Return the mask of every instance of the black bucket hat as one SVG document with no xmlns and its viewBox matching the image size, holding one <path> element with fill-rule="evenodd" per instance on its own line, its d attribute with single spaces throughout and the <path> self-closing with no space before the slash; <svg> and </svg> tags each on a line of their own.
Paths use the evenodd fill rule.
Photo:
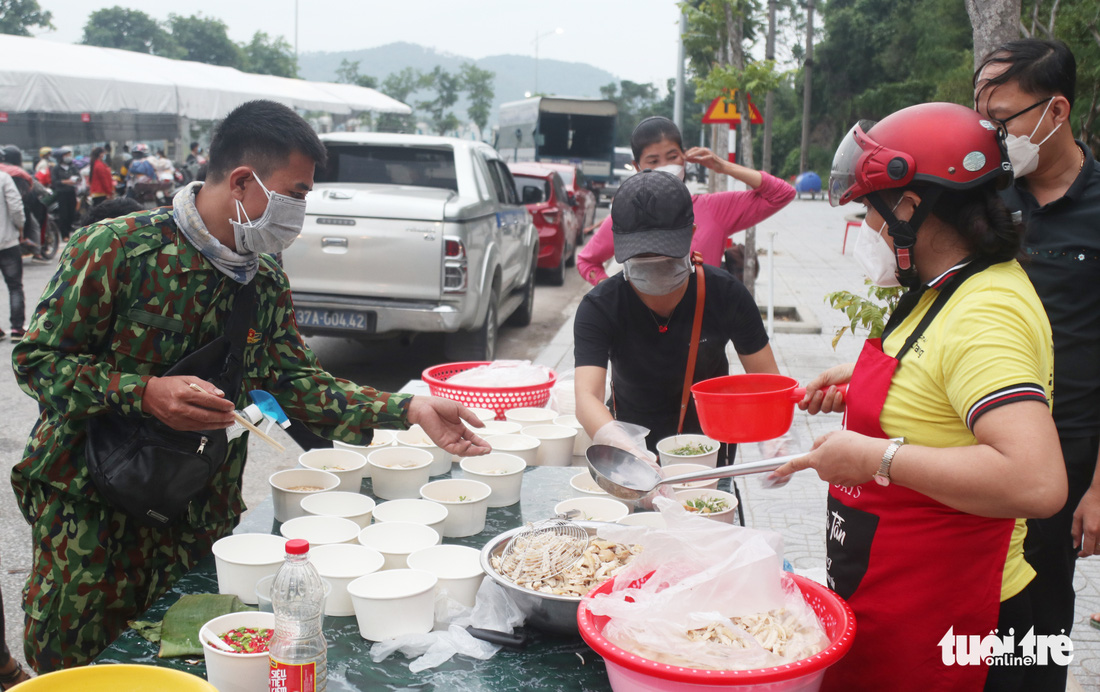
<svg viewBox="0 0 1100 692">
<path fill-rule="evenodd" d="M 636 256 L 649 253 L 669 257 L 684 257 L 689 254 L 694 225 L 694 217 L 691 196 L 683 182 L 670 173 L 653 170 L 644 170 L 623 182 L 614 198 L 611 212 L 615 254 L 615 259 L 621 263 Z"/>
</svg>

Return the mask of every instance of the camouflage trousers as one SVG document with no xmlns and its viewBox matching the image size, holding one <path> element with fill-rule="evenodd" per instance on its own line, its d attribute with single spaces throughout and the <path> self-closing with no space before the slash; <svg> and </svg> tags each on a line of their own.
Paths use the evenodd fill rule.
<svg viewBox="0 0 1100 692">
<path fill-rule="evenodd" d="M 166 529 L 148 527 L 94 499 L 66 495 L 44 486 L 33 487 L 32 532 L 33 554 L 32 569 L 22 596 L 26 615 L 24 644 L 27 661 L 39 674 L 89 663 L 128 627 L 127 622 L 141 614 L 210 551 L 214 541 L 231 532 L 236 519 L 197 529 L 184 524 Z"/>
</svg>

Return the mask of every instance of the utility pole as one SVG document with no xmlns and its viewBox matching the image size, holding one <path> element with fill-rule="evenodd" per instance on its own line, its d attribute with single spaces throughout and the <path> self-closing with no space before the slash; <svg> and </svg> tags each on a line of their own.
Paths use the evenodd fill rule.
<svg viewBox="0 0 1100 692">
<path fill-rule="evenodd" d="M 296 60 L 299 55 L 298 32 L 299 21 L 298 0 L 295 0 L 295 11 L 294 34 L 294 40 L 295 54 Z"/>
<path fill-rule="evenodd" d="M 686 15 L 681 12 L 677 56 L 677 64 L 674 97 L 673 120 L 678 129 L 682 132 L 684 128 L 683 116 L 684 104 L 685 53 L 684 48 L 684 35 L 687 29 L 687 22 Z"/>
<path fill-rule="evenodd" d="M 807 10 L 807 21 L 804 72 L 804 92 L 801 137 L 800 162 L 799 173 L 807 171 L 809 167 L 808 161 L 810 130 L 810 114 L 812 98 L 813 35 L 813 20 L 815 0 L 807 0 L 806 4 Z"/>
<path fill-rule="evenodd" d="M 772 126 L 774 102 L 773 92 L 769 91 L 765 98 L 764 125 L 762 152 L 762 170 L 771 172 L 771 164 Z M 778 0 L 768 0 L 768 27 L 766 39 L 765 59 L 774 61 L 775 57 L 776 20 Z"/>
</svg>

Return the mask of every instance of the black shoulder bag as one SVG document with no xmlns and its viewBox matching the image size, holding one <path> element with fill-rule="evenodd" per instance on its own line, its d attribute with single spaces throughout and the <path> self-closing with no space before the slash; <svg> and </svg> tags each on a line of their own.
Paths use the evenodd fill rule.
<svg viewBox="0 0 1100 692">
<path fill-rule="evenodd" d="M 190 502 L 204 493 L 210 481 L 227 459 L 229 442 L 224 429 L 201 431 L 176 431 L 153 417 L 134 416 L 128 417 L 110 412 L 88 419 L 85 449 L 86 463 L 92 480 L 99 491 L 113 506 L 145 524 L 161 528 L 175 525 L 185 516 Z M 253 281 L 237 290 L 226 331 L 211 342 L 187 355 L 165 372 L 164 376 L 190 375 L 211 382 L 225 393 L 227 399 L 236 402 L 243 378 L 243 355 L 248 329 L 256 307 L 256 293 Z"/>
</svg>

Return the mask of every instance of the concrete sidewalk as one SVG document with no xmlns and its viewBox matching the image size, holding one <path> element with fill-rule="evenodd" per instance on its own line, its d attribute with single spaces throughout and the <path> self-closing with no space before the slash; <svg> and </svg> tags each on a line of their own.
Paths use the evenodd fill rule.
<svg viewBox="0 0 1100 692">
<path fill-rule="evenodd" d="M 757 228 L 757 247 L 767 249 L 769 233 L 775 232 L 774 257 L 762 256 L 756 294 L 760 303 L 766 304 L 769 289 L 774 289 L 775 306 L 794 306 L 807 321 L 820 324 L 820 334 L 786 332 L 787 326 L 778 322 L 771 343 L 781 371 L 805 383 L 828 367 L 856 360 L 864 337 L 845 334 L 834 351 L 831 342 L 837 330 L 849 323 L 844 315 L 828 306 L 824 295 L 842 289 L 865 295 L 863 273 L 852 256 L 856 228 L 850 232 L 847 255 L 841 253 L 845 224 L 844 216 L 855 210 L 851 207 L 831 208 L 826 201 L 796 200 Z M 784 536 L 786 557 L 796 569 L 823 571 L 825 558 L 824 537 L 827 486 L 811 473 L 800 473 L 783 489 L 763 490 L 758 477 L 750 476 L 741 481 L 741 493 L 748 526 L 778 531 Z M 1089 614 L 1100 611 L 1100 559 L 1079 560 L 1075 582 L 1077 593 L 1077 618 L 1072 635 L 1074 654 L 1068 690 L 1100 690 L 1100 633 L 1088 625 Z M 840 414 L 810 416 L 796 409 L 788 444 L 790 450 L 808 449 L 817 436 L 842 427 Z M 573 369 L 571 317 L 536 359 L 561 374 Z M 752 461 L 769 456 L 760 444 L 741 445 L 740 461 Z M 735 373 L 740 368 L 730 346 L 730 361 Z M 774 261 L 774 286 L 769 285 L 769 266 Z"/>
</svg>

